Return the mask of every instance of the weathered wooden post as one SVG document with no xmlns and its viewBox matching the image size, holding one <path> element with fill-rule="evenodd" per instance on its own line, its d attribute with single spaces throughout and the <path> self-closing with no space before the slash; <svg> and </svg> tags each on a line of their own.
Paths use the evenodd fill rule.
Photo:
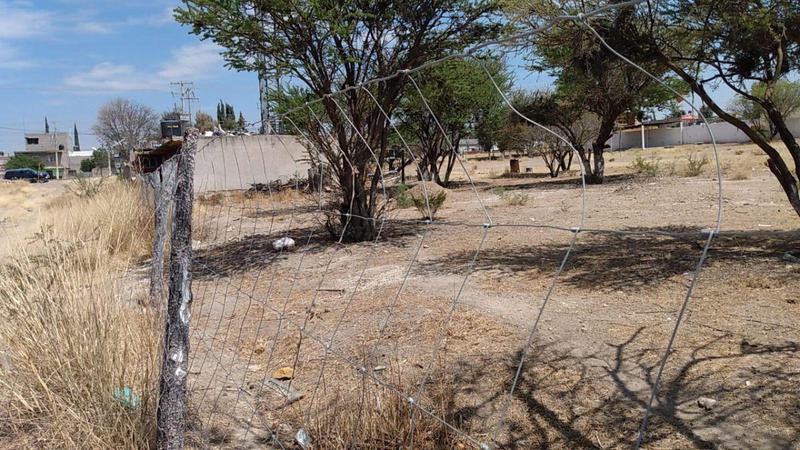
<svg viewBox="0 0 800 450">
<path fill-rule="evenodd" d="M 152 189 L 154 198 L 154 234 L 151 265 L 150 270 L 150 280 L 149 301 L 151 306 L 163 306 L 164 274 L 164 253 L 167 234 L 168 214 L 174 193 L 177 161 L 177 157 L 164 162 L 156 171 L 146 175 L 145 179 Z"/>
<path fill-rule="evenodd" d="M 181 151 L 177 157 L 176 184 L 173 227 L 171 239 L 169 292 L 165 330 L 164 346 L 160 379 L 160 394 L 157 415 L 157 444 L 159 449 L 170 450 L 183 448 L 186 425 L 186 378 L 188 371 L 189 337 L 189 327 L 192 302 L 191 279 L 191 265 L 192 253 L 191 244 L 192 228 L 193 181 L 195 158 L 199 133 L 196 129 L 191 129 L 186 132 Z"/>
</svg>

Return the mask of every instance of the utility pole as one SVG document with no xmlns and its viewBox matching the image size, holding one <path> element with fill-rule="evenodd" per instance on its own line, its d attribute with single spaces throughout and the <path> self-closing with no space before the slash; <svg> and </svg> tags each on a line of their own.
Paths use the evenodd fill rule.
<svg viewBox="0 0 800 450">
<path fill-rule="evenodd" d="M 171 82 L 170 85 L 178 88 L 179 92 L 172 91 L 171 93 L 174 97 L 178 96 L 180 99 L 180 106 L 179 110 L 181 115 L 180 120 L 185 120 L 189 122 L 189 126 L 192 126 L 193 121 L 192 108 L 192 102 L 199 102 L 199 98 L 196 96 L 194 88 L 194 83 L 189 81 L 179 81 L 177 82 Z"/>
</svg>

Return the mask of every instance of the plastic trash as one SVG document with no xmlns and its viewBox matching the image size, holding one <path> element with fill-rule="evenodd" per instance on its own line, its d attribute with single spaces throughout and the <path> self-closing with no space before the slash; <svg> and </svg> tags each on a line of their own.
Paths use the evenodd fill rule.
<svg viewBox="0 0 800 450">
<path fill-rule="evenodd" d="M 304 429 L 300 428 L 297 432 L 295 436 L 295 440 L 298 444 L 304 450 L 308 450 L 311 448 L 312 442 L 311 438 Z"/>
<path fill-rule="evenodd" d="M 139 408 L 140 402 L 140 397 L 134 392 L 132 388 L 128 387 L 114 389 L 113 396 L 114 399 L 125 407 L 131 410 L 135 410 Z"/>
<path fill-rule="evenodd" d="M 272 245 L 275 251 L 279 251 L 286 250 L 290 250 L 295 247 L 295 242 L 292 238 L 284 237 L 273 241 Z"/>
</svg>

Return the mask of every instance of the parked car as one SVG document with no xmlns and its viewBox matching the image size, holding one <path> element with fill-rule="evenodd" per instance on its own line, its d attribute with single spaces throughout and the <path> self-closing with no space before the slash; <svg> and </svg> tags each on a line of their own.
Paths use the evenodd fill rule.
<svg viewBox="0 0 800 450">
<path fill-rule="evenodd" d="M 49 174 L 45 172 L 27 168 L 22 169 L 13 169 L 5 171 L 4 180 L 28 180 L 32 183 L 41 182 L 45 182 L 49 181 Z"/>
</svg>

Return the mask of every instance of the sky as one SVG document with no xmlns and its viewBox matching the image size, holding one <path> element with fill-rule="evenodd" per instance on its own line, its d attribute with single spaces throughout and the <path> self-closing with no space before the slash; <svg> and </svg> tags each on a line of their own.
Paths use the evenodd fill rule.
<svg viewBox="0 0 800 450">
<path fill-rule="evenodd" d="M 9 153 L 24 148 L 23 132 L 44 132 L 44 117 L 48 118 L 52 130 L 72 131 L 73 124 L 77 125 L 82 149 L 86 150 L 99 144 L 90 131 L 101 104 L 118 96 L 151 106 L 158 113 L 170 110 L 176 102 L 170 82 L 193 81 L 198 101 L 192 108 L 213 113 L 220 98 L 231 104 L 251 123 L 259 119 L 258 83 L 256 74 L 227 70 L 219 54 L 220 48 L 211 42 L 201 40 L 173 20 L 171 11 L 180 3 L 176 0 L 0 0 L 0 139 L 0 150 Z M 510 63 L 516 86 L 527 88 L 548 88 L 553 80 L 545 74 L 531 73 L 524 69 L 518 57 L 512 57 Z"/>
<path fill-rule="evenodd" d="M 179 3 L 172 0 L 0 0 L 0 137 L 0 151 L 12 152 L 24 148 L 23 131 L 43 131 L 45 115 L 53 129 L 72 132 L 73 124 L 77 125 L 83 150 L 98 144 L 90 132 L 100 105 L 114 97 L 123 97 L 145 104 L 159 112 L 170 110 L 175 102 L 169 82 L 193 81 L 199 102 L 194 107 L 213 113 L 220 98 L 230 103 L 250 121 L 258 119 L 258 82 L 255 74 L 227 70 L 215 44 L 202 41 L 172 19 L 172 11 Z"/>
</svg>

